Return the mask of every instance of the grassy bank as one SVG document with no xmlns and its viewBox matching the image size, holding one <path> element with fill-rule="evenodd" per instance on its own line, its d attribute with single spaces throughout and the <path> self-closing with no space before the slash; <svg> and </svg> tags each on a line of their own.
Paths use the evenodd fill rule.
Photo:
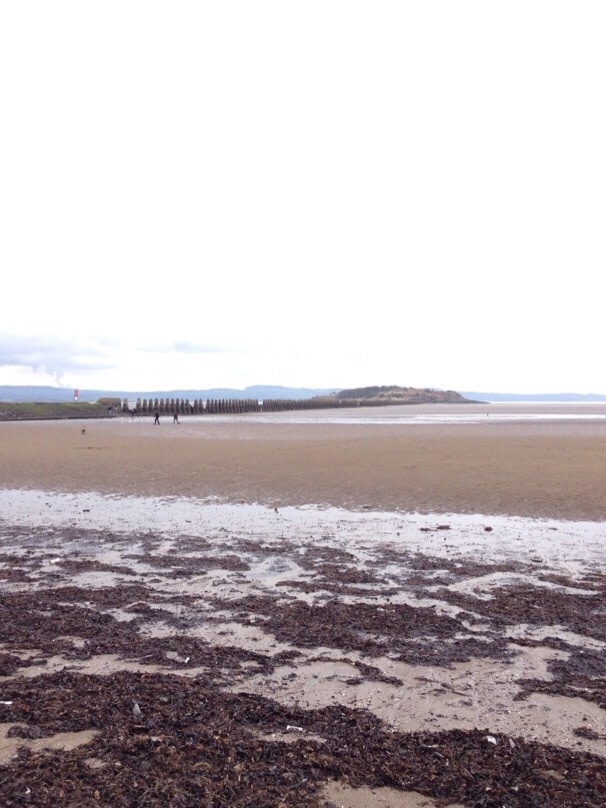
<svg viewBox="0 0 606 808">
<path fill-rule="evenodd" d="M 110 413 L 106 404 L 88 402 L 80 403 L 75 402 L 63 403 L 9 402 L 0 402 L 0 421 L 29 420 L 86 419 L 110 417 Z"/>
</svg>

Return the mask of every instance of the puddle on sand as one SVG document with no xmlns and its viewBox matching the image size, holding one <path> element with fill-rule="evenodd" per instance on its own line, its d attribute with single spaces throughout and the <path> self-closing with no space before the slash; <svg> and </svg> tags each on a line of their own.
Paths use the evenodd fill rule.
<svg viewBox="0 0 606 808">
<path fill-rule="evenodd" d="M 377 788 L 362 787 L 356 788 L 336 781 L 327 784 L 322 791 L 322 796 L 329 802 L 325 804 L 335 805 L 339 808 L 433 808 L 439 804 L 431 798 L 414 791 L 404 792 L 385 787 Z M 465 808 L 461 803 L 449 803 L 450 808 Z"/>
<path fill-rule="evenodd" d="M 19 724 L 5 723 L 0 725 L 0 765 L 7 763 L 17 754 L 19 749 L 24 747 L 32 751 L 69 751 L 88 743 L 101 733 L 96 730 L 86 730 L 75 732 L 58 733 L 54 735 L 35 739 L 20 737 L 9 737 L 9 733 L 12 728 L 22 726 Z"/>
<path fill-rule="evenodd" d="M 585 571 L 606 568 L 606 522 L 580 522 L 485 515 L 439 514 L 421 514 L 404 512 L 358 511 L 310 506 L 275 509 L 257 504 L 226 504 L 210 500 L 102 495 L 94 492 L 71 494 L 34 490 L 0 489 L 0 525 L 42 526 L 59 530 L 66 527 L 116 532 L 116 542 L 124 541 L 125 534 L 150 534 L 170 547 L 169 537 L 197 536 L 214 542 L 220 550 L 222 539 L 244 538 L 260 542 L 264 552 L 251 566 L 250 577 L 275 576 L 276 581 L 293 573 L 286 560 L 280 565 L 278 558 L 269 558 L 272 547 L 278 552 L 283 541 L 297 542 L 302 548 L 320 543 L 348 549 L 355 554 L 364 567 L 366 544 L 388 543 L 408 552 L 419 552 L 452 561 L 462 558 L 489 559 L 491 563 L 517 561 L 548 565 L 553 571 L 574 577 Z"/>
</svg>

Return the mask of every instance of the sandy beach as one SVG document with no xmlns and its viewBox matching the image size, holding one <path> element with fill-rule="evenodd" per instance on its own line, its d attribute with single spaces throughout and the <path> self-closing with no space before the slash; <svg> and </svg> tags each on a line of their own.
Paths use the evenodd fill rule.
<svg viewBox="0 0 606 808">
<path fill-rule="evenodd" d="M 606 520 L 606 406 L 547 405 L 548 420 L 537 420 L 537 406 L 483 405 L 458 407 L 398 407 L 333 414 L 321 421 L 316 413 L 233 417 L 182 418 L 178 426 L 167 416 L 158 428 L 151 416 L 90 422 L 70 421 L 0 424 L 0 485 L 66 491 L 87 490 L 132 495 L 216 497 L 226 501 L 262 502 L 273 505 L 325 504 L 343 507 L 433 512 L 504 514 L 570 519 Z M 398 415 L 409 417 L 430 413 L 434 423 L 394 422 Z M 477 421 L 447 422 L 446 417 L 473 418 Z M 375 423 L 363 422 L 373 416 Z"/>
<path fill-rule="evenodd" d="M 606 406 L 473 405 L 467 408 L 383 408 L 390 412 L 204 418 L 152 424 L 153 418 L 0 424 L 0 790 L 7 805 L 145 805 L 413 807 L 457 806 L 601 806 L 606 800 L 606 632 L 602 624 L 606 608 Z"/>
</svg>

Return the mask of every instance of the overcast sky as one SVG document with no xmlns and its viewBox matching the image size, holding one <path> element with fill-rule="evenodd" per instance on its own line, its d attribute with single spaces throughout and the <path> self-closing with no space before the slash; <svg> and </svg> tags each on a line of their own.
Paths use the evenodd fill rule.
<svg viewBox="0 0 606 808">
<path fill-rule="evenodd" d="M 606 266 L 606 3 L 592 2 L 458 0 L 215 2 L 43 2 L 4 2 L 0 7 L 0 261 L 1 274 L 0 384 L 50 384 L 136 391 L 260 384 L 318 387 L 394 384 L 496 392 L 606 392 L 603 282 Z"/>
</svg>

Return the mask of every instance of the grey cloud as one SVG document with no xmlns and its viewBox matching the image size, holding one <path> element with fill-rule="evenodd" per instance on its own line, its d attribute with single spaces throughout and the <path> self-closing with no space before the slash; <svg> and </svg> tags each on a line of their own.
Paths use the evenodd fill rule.
<svg viewBox="0 0 606 808">
<path fill-rule="evenodd" d="M 111 359 L 112 349 L 109 344 L 99 341 L 88 341 L 84 344 L 55 337 L 0 335 L 0 367 L 11 366 L 30 368 L 34 370 L 44 370 L 58 379 L 66 372 L 97 370 L 115 367 L 115 362 Z"/>
<path fill-rule="evenodd" d="M 140 349 L 150 353 L 170 353 L 193 354 L 208 354 L 229 352 L 229 349 L 222 346 L 211 345 L 186 341 L 176 341 L 160 344 L 150 344 Z"/>
<path fill-rule="evenodd" d="M 178 341 L 173 344 L 172 349 L 179 353 L 188 353 L 192 354 L 201 353 L 213 353 L 217 352 L 217 348 L 202 344 L 183 341 Z"/>
<path fill-rule="evenodd" d="M 26 336 L 0 334 L 0 367 L 16 366 L 49 373 L 59 384 L 64 374 L 113 369 L 120 365 L 120 354 L 125 351 L 142 351 L 155 354 L 176 353 L 192 355 L 229 352 L 227 348 L 185 341 L 176 341 L 160 344 L 152 342 L 144 346 L 122 345 L 112 340 L 100 338 L 86 338 L 81 341 L 53 336 L 30 335 Z"/>
</svg>

